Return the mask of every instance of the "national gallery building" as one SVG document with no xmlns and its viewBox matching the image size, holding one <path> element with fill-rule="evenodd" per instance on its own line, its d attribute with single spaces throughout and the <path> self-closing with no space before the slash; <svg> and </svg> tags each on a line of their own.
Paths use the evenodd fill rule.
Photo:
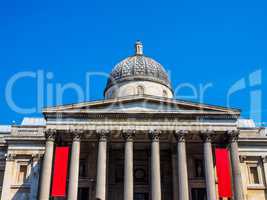
<svg viewBox="0 0 267 200">
<path fill-rule="evenodd" d="M 105 89 L 103 100 L 51 107 L 43 109 L 43 118 L 25 118 L 20 125 L 0 126 L 0 178 L 1 200 L 133 200 L 245 200 L 267 200 L 267 132 L 265 128 L 256 127 L 253 120 L 240 119 L 240 110 L 174 99 L 171 85 L 168 75 L 162 65 L 150 58 L 143 55 L 143 45 L 138 41 L 135 45 L 135 54 L 123 60 L 115 66 L 111 73 Z"/>
</svg>

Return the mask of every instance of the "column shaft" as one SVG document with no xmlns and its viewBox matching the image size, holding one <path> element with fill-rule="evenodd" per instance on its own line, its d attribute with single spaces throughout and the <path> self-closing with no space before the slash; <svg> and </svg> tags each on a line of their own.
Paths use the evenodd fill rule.
<svg viewBox="0 0 267 200">
<path fill-rule="evenodd" d="M 42 171 L 41 179 L 40 192 L 40 200 L 49 200 L 51 181 L 52 169 L 53 161 L 54 143 L 54 136 L 56 136 L 52 133 L 48 133 L 46 144 L 44 157 Z"/>
<path fill-rule="evenodd" d="M 124 200 L 133 200 L 133 141 L 126 141 L 125 146 L 125 151 L 124 168 Z"/>
<path fill-rule="evenodd" d="M 31 179 L 31 186 L 30 199 L 38 199 L 38 187 L 39 179 L 40 163 L 40 156 L 38 154 L 33 156 L 33 161 L 31 171 L 30 173 L 32 174 Z"/>
<path fill-rule="evenodd" d="M 1 199 L 10 200 L 14 197 L 13 196 L 11 192 L 10 193 L 12 182 L 13 178 L 14 180 L 13 170 L 15 163 L 15 155 L 8 153 L 7 156 L 5 165 L 4 178 L 3 182 L 2 189 Z"/>
<path fill-rule="evenodd" d="M 187 162 L 186 153 L 186 149 L 185 136 L 187 132 L 188 131 L 177 131 L 175 137 L 176 135 L 177 143 L 177 154 L 178 178 L 178 187 L 179 185 L 178 192 L 179 200 L 189 200 L 188 181 Z"/>
<path fill-rule="evenodd" d="M 103 130 L 102 129 L 99 133 L 98 155 L 97 164 L 97 171 L 96 190 L 96 199 L 99 200 L 105 200 L 106 198 L 106 171 L 107 153 L 107 132 Z"/>
<path fill-rule="evenodd" d="M 215 200 L 216 198 L 216 190 L 215 179 L 213 163 L 212 147 L 211 143 L 210 138 L 206 138 L 205 142 L 204 143 L 204 158 L 205 172 L 206 186 L 207 196 L 207 200 Z"/>
<path fill-rule="evenodd" d="M 234 199 L 237 200 L 244 200 L 243 188 L 242 184 L 242 180 L 240 167 L 239 156 L 237 140 L 238 139 L 238 135 L 232 135 L 231 138 L 230 146 L 230 150 L 232 169 L 233 182 L 234 192 Z"/>
<path fill-rule="evenodd" d="M 267 183 L 267 158 L 265 155 L 263 158 L 262 156 L 263 167 L 264 171 L 265 183 L 266 185 Z"/>
<path fill-rule="evenodd" d="M 75 134 L 73 139 L 71 152 L 70 171 L 69 175 L 68 194 L 68 200 L 77 200 L 78 196 L 78 190 L 79 174 L 79 170 L 80 152 L 80 135 L 76 133 L 73 134 Z"/>
<path fill-rule="evenodd" d="M 160 132 L 156 130 L 154 130 L 150 132 L 152 140 L 151 147 L 151 192 L 152 200 L 161 200 L 161 184 L 160 165 L 160 149 L 159 140 Z"/>
</svg>

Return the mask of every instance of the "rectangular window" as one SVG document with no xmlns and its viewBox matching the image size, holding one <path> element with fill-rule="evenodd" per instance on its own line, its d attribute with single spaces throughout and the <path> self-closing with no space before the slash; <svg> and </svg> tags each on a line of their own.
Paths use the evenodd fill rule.
<svg viewBox="0 0 267 200">
<path fill-rule="evenodd" d="M 255 184 L 259 184 L 260 183 L 259 179 L 258 168 L 256 167 L 250 167 L 251 179 L 252 183 Z"/>
<path fill-rule="evenodd" d="M 20 165 L 19 168 L 18 182 L 20 183 L 24 183 L 26 181 L 27 173 L 27 165 Z"/>
<path fill-rule="evenodd" d="M 249 180 L 249 184 L 250 186 L 259 185 L 263 185 L 262 169 L 261 166 L 260 161 L 247 161 L 248 176 Z"/>
<path fill-rule="evenodd" d="M 258 167 L 256 166 L 251 166 L 249 167 L 250 183 L 253 184 L 260 184 L 258 171 Z"/>
</svg>

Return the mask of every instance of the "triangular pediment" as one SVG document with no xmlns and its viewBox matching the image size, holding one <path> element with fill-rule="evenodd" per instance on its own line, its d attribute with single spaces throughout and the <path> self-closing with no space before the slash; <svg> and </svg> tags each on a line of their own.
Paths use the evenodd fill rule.
<svg viewBox="0 0 267 200">
<path fill-rule="evenodd" d="M 44 114 L 49 113 L 74 113 L 78 112 L 85 113 L 83 112 L 90 113 L 116 113 L 120 112 L 127 113 L 136 113 L 134 112 L 143 113 L 141 112 L 148 113 L 160 112 L 181 113 L 207 113 L 230 114 L 234 114 L 239 115 L 241 110 L 217 106 L 203 104 L 187 101 L 171 99 L 154 97 L 150 96 L 134 96 L 132 97 L 123 98 L 115 99 L 110 99 L 73 104 L 52 107 L 46 108 L 43 111 Z"/>
</svg>

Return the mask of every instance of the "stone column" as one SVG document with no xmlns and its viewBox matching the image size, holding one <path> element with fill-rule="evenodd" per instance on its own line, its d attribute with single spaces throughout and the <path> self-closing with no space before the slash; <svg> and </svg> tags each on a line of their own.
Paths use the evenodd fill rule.
<svg viewBox="0 0 267 200">
<path fill-rule="evenodd" d="M 96 199 L 99 200 L 105 200 L 106 198 L 106 178 L 107 152 L 107 138 L 109 134 L 109 131 L 107 130 L 98 130 L 97 132 L 99 139 L 98 150 L 97 169 L 96 191 Z"/>
<path fill-rule="evenodd" d="M 186 135 L 190 132 L 182 130 L 181 132 L 180 130 L 175 132 L 175 136 L 177 141 L 177 153 L 178 177 L 178 186 L 179 184 L 178 192 L 179 200 L 189 200 L 188 176 L 187 167 L 186 148 L 186 144 L 185 139 Z"/>
<path fill-rule="evenodd" d="M 151 190 L 152 200 L 161 200 L 161 184 L 160 165 L 160 148 L 159 141 L 161 132 L 158 130 L 151 130 L 150 132 L 150 136 L 152 141 L 151 146 Z"/>
<path fill-rule="evenodd" d="M 36 155 L 33 155 L 32 160 L 31 173 L 30 171 L 31 175 L 31 184 L 30 199 L 38 199 L 38 186 L 40 170 L 40 157 L 42 157 L 38 154 L 34 154 Z"/>
<path fill-rule="evenodd" d="M 265 184 L 267 184 L 267 156 L 262 156 L 263 168 L 264 170 Z"/>
<path fill-rule="evenodd" d="M 46 133 L 46 142 L 44 158 L 43 162 L 41 179 L 40 192 L 40 200 L 48 200 L 50 195 L 51 178 L 52 174 L 53 157 L 54 147 L 54 143 L 56 132 L 55 130 L 48 130 Z"/>
<path fill-rule="evenodd" d="M 133 138 L 135 134 L 135 130 L 126 130 L 122 133 L 125 140 L 125 146 L 124 171 L 124 200 L 133 200 L 134 190 L 133 170 Z"/>
<path fill-rule="evenodd" d="M 204 157 L 205 175 L 206 186 L 207 196 L 207 200 L 215 200 L 216 198 L 216 187 L 215 183 L 214 166 L 212 148 L 212 138 L 214 133 L 209 131 L 202 133 L 202 136 L 204 144 Z"/>
<path fill-rule="evenodd" d="M 6 159 L 4 175 L 3 185 L 2 186 L 2 190 L 1 199 L 10 200 L 14 197 L 11 196 L 13 196 L 10 190 L 11 190 L 12 181 L 14 180 L 14 175 L 13 168 L 14 170 L 15 159 L 16 155 L 9 152 L 8 153 Z"/>
<path fill-rule="evenodd" d="M 237 141 L 238 141 L 239 132 L 237 131 L 229 131 L 228 134 L 230 141 L 230 151 L 232 170 L 234 195 L 234 199 L 237 200 L 244 200 L 243 188 L 242 183 L 242 178 L 241 174 L 239 158 L 238 145 Z"/>
<path fill-rule="evenodd" d="M 79 170 L 80 152 L 80 143 L 81 131 L 79 130 L 75 130 L 75 131 L 71 133 L 73 138 L 71 153 L 70 168 L 69 176 L 68 191 L 68 200 L 77 200 L 78 194 L 78 190 L 79 174 Z"/>
</svg>

